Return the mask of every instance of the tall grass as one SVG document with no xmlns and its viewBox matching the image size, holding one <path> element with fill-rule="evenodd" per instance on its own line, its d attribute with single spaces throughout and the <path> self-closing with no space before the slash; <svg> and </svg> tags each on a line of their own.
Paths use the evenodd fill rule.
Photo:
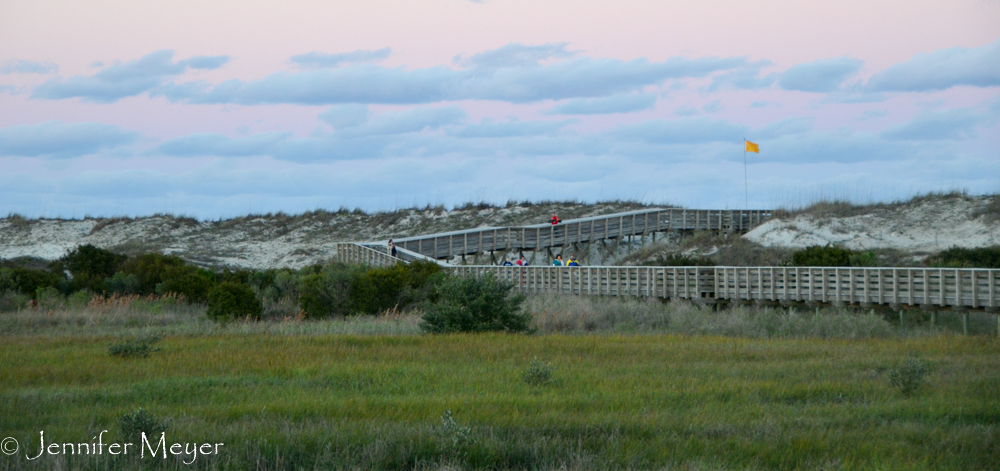
<svg viewBox="0 0 1000 471">
<path fill-rule="evenodd" d="M 666 335 L 534 336 L 490 334 L 395 337 L 383 336 L 292 336 L 219 334 L 210 336 L 166 337 L 148 359 L 111 359 L 105 338 L 3 337 L 0 347 L 0 429 L 35 453 L 40 429 L 50 442 L 79 442 L 107 428 L 106 440 L 119 440 L 118 417 L 141 408 L 169 423 L 168 442 L 226 442 L 220 456 L 201 457 L 193 468 L 174 458 L 159 461 L 64 456 L 29 462 L 18 456 L 0 456 L 0 468 L 16 469 L 442 469 L 993 469 L 1000 458 L 1000 371 L 994 366 L 1000 347 L 993 339 L 943 336 L 902 340 L 757 339 Z M 907 397 L 890 384 L 887 371 L 910 354 L 934 366 L 924 386 Z M 544 386 L 526 384 L 521 378 L 536 358 L 555 368 Z M 455 424 L 445 428 L 442 418 L 448 410 Z"/>
<path fill-rule="evenodd" d="M 930 323 L 930 312 L 914 311 L 904 315 L 904 325 L 899 324 L 898 311 L 877 311 L 827 307 L 819 309 L 803 307 L 784 308 L 747 305 L 724 308 L 714 312 L 710 306 L 701 306 L 687 301 L 663 302 L 657 299 L 544 295 L 534 295 L 527 298 L 525 308 L 533 314 L 535 327 L 542 333 L 579 333 L 592 332 L 641 333 L 645 332 L 759 338 L 818 338 L 841 339 L 896 338 L 939 335 L 949 332 L 962 332 L 960 313 L 937 312 L 935 325 Z M 970 334 L 996 335 L 996 316 L 982 313 L 970 313 Z"/>
</svg>

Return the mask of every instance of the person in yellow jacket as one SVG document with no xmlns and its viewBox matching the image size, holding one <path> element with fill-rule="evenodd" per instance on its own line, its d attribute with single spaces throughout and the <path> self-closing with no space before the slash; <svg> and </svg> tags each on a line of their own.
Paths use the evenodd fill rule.
<svg viewBox="0 0 1000 471">
<path fill-rule="evenodd" d="M 580 266 L 579 262 L 575 259 L 575 254 L 571 253 L 567 261 L 566 266 Z"/>
</svg>

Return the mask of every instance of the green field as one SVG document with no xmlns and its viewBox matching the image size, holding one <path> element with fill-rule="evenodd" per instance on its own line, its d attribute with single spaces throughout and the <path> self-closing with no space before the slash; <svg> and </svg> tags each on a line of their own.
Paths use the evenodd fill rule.
<svg viewBox="0 0 1000 471">
<path fill-rule="evenodd" d="M 287 334 L 279 328 L 242 330 L 235 326 L 202 334 L 168 333 L 148 358 L 124 359 L 109 356 L 108 347 L 119 337 L 87 333 L 89 329 L 21 332 L 0 337 L 0 436 L 17 438 L 22 448 L 12 456 L 0 455 L 0 469 L 788 469 L 997 469 L 1000 458 L 1000 343 L 992 336 L 965 337 L 947 333 L 906 338 L 832 339 L 800 338 L 752 339 L 735 336 L 658 334 L 432 335 Z M 122 440 L 117 418 L 140 407 L 168 422 L 166 443 L 225 443 L 217 455 L 191 457 L 149 458 L 58 454 L 25 460 L 38 453 L 39 431 L 44 430 L 47 443 L 86 442 L 105 429 L 104 443 Z M 889 384 L 890 371 L 912 355 L 934 368 L 921 388 L 907 397 Z M 522 379 L 535 358 L 554 368 L 549 383 L 531 386 Z M 455 421 L 441 421 L 448 410 Z"/>
</svg>

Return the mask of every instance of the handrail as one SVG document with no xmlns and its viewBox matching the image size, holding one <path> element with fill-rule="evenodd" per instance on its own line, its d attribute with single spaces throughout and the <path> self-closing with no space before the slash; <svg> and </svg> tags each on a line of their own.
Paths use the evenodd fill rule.
<svg viewBox="0 0 1000 471">
<path fill-rule="evenodd" d="M 577 243 L 587 243 L 598 240 L 676 230 L 713 230 L 746 232 L 771 217 L 771 210 L 693 210 L 674 208 L 654 208 L 564 221 L 557 225 L 544 224 L 504 227 L 486 227 L 395 239 L 396 246 L 434 258 L 449 258 L 454 256 L 506 250 L 535 250 Z"/>
<path fill-rule="evenodd" d="M 741 303 L 748 302 L 794 304 L 800 303 L 869 306 L 880 305 L 893 307 L 906 306 L 935 309 L 980 310 L 995 312 L 1000 308 L 1000 269 L 958 268 L 880 268 L 814 267 L 700 267 L 596 266 L 565 267 L 547 266 L 454 266 L 443 264 L 452 274 L 480 277 L 490 273 L 502 280 L 512 283 L 518 292 L 581 295 L 639 296 L 675 299 L 690 299 L 708 303 Z M 337 257 L 343 262 L 385 266 L 406 261 L 357 244 L 338 244 Z"/>
</svg>

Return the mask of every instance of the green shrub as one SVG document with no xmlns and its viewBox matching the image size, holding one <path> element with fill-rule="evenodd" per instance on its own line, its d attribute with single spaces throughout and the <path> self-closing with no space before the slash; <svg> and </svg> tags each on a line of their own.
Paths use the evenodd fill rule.
<svg viewBox="0 0 1000 471">
<path fill-rule="evenodd" d="M 797 251 L 792 254 L 792 266 L 815 266 L 838 267 L 847 267 L 851 266 L 851 257 L 854 253 L 853 251 L 833 246 L 810 246 L 805 249 Z"/>
<path fill-rule="evenodd" d="M 522 380 L 526 383 L 532 386 L 541 386 L 547 384 L 551 381 L 554 368 L 541 361 L 536 357 L 522 376 Z"/>
<path fill-rule="evenodd" d="M 218 321 L 226 321 L 236 319 L 259 319 L 263 309 L 262 305 L 251 288 L 244 284 L 225 282 L 214 287 L 208 294 L 208 305 L 207 316 Z"/>
<path fill-rule="evenodd" d="M 152 436 L 165 432 L 169 426 L 169 419 L 163 421 L 141 408 L 131 412 L 123 413 L 119 418 L 118 422 L 122 436 L 125 442 L 129 442 L 137 444 L 141 444 L 141 439 L 143 432 L 146 436 L 148 441 L 156 443 Z"/>
<path fill-rule="evenodd" d="M 459 425 L 454 418 L 451 410 L 447 410 L 442 416 L 441 421 L 441 426 L 439 430 L 439 434 L 443 440 L 444 449 L 457 457 L 462 456 L 466 448 L 476 442 L 470 427 Z"/>
<path fill-rule="evenodd" d="M 932 370 L 931 364 L 925 360 L 918 358 L 914 356 L 910 356 L 903 361 L 894 368 L 889 370 L 889 377 L 890 385 L 898 389 L 905 396 L 909 396 L 923 385 L 926 376 L 930 374 Z"/>
<path fill-rule="evenodd" d="M 7 279 L 12 281 L 4 282 L 9 285 L 8 288 L 26 295 L 30 296 L 35 299 L 40 288 L 51 287 L 57 287 L 64 278 L 59 275 L 50 271 L 26 268 L 17 267 L 8 269 Z"/>
<path fill-rule="evenodd" d="M 4 291 L 0 291 L 0 312 L 6 312 L 17 311 L 26 307 L 31 299 L 31 297 L 27 295 L 18 293 L 12 290 L 6 290 Z"/>
<path fill-rule="evenodd" d="M 321 273 L 312 273 L 310 268 L 302 278 L 298 288 L 299 294 L 299 304 L 307 318 L 322 318 L 334 315 L 346 316 L 356 311 L 351 299 L 353 287 L 364 271 L 364 267 L 347 265 L 340 263 L 333 263 L 324 268 Z"/>
<path fill-rule="evenodd" d="M 522 312 L 521 306 L 525 298 L 524 295 L 512 293 L 513 285 L 499 281 L 492 273 L 482 278 L 464 277 L 446 277 L 435 289 L 436 300 L 428 304 L 420 326 L 424 331 L 432 333 L 496 331 L 515 332 L 530 332 L 531 315 Z"/>
<path fill-rule="evenodd" d="M 203 303 L 207 301 L 208 293 L 215 284 L 215 276 L 212 272 L 190 265 L 169 266 L 164 269 L 161 275 L 162 282 L 156 285 L 156 293 L 162 295 L 170 293 L 183 294 L 189 302 L 198 303 Z"/>
<path fill-rule="evenodd" d="M 58 289 L 49 286 L 47 287 L 41 287 L 37 288 L 35 298 L 38 302 L 38 306 L 44 309 L 57 309 L 63 307 L 66 299 Z"/>
<path fill-rule="evenodd" d="M 670 254 L 665 257 L 662 255 L 658 256 L 656 259 L 645 262 L 641 265 L 648 266 L 714 266 L 718 263 L 713 259 L 709 257 L 697 257 L 687 256 L 680 254 Z"/>
<path fill-rule="evenodd" d="M 105 279 L 105 285 L 110 292 L 125 295 L 138 294 L 141 290 L 141 282 L 138 276 L 134 274 L 127 274 L 120 271 L 115 273 L 113 277 Z"/>
<path fill-rule="evenodd" d="M 156 293 L 156 286 L 164 281 L 164 275 L 169 267 L 183 267 L 185 264 L 184 260 L 176 256 L 171 256 L 154 253 L 149 253 L 135 256 L 129 259 L 121 265 L 120 270 L 124 275 L 133 275 L 137 277 L 139 281 L 136 294 L 147 295 Z"/>
<path fill-rule="evenodd" d="M 77 308 L 81 308 L 86 307 L 93 297 L 94 293 L 88 289 L 84 289 L 71 294 L 67 299 L 67 303 L 70 307 Z"/>
<path fill-rule="evenodd" d="M 990 246 L 992 247 L 974 248 L 964 248 L 954 247 L 939 253 L 925 260 L 927 266 L 938 267 L 977 268 L 1000 268 L 1000 246 Z"/>
<path fill-rule="evenodd" d="M 113 276 L 129 257 L 119 254 L 88 244 L 79 246 L 58 260 L 58 265 L 67 270 L 73 275 L 73 286 L 74 290 L 86 288 L 99 292 L 106 291 L 104 280 Z"/>
<path fill-rule="evenodd" d="M 146 337 L 137 337 L 129 338 L 109 346 L 109 355 L 124 358 L 147 358 L 151 352 L 160 350 L 151 346 L 160 341 L 160 338 L 156 336 L 148 336 Z"/>
</svg>

